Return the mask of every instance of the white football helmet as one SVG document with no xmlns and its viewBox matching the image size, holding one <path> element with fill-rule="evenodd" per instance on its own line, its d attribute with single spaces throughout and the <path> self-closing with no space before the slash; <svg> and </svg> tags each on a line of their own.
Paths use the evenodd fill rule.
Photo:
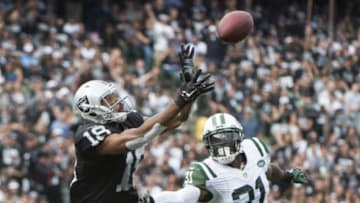
<svg viewBox="0 0 360 203">
<path fill-rule="evenodd" d="M 231 115 L 226 113 L 218 113 L 209 117 L 206 122 L 203 131 L 203 142 L 208 150 L 210 156 L 216 161 L 222 164 L 228 164 L 235 160 L 236 156 L 241 152 L 240 145 L 244 137 L 243 128 L 241 124 Z"/>
<path fill-rule="evenodd" d="M 115 85 L 116 84 L 100 80 L 91 80 L 81 85 L 76 92 L 74 98 L 73 105 L 73 109 L 75 113 L 83 119 L 91 121 L 98 123 L 121 122 L 126 120 L 128 112 L 132 111 L 130 103 L 127 96 L 123 98 L 120 98 L 118 90 Z"/>
</svg>

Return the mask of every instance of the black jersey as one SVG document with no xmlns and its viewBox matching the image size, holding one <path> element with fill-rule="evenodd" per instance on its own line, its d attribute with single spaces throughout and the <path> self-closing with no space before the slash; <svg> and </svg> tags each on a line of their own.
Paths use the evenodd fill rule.
<svg viewBox="0 0 360 203">
<path fill-rule="evenodd" d="M 96 147 L 100 145 L 111 133 L 119 133 L 126 129 L 140 126 L 143 122 L 143 117 L 138 113 L 130 113 L 127 120 L 122 123 L 99 124 L 95 123 L 85 123 L 79 126 L 75 134 L 74 140 L 76 151 L 76 159 L 74 175 L 70 190 L 72 203 L 137 203 L 138 199 L 137 193 L 133 186 L 133 174 L 138 164 L 143 158 L 143 148 L 116 155 L 101 155 L 97 153 Z"/>
</svg>

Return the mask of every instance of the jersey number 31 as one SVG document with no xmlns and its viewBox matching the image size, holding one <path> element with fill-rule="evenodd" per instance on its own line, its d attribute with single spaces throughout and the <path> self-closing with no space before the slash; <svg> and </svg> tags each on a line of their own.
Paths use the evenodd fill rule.
<svg viewBox="0 0 360 203">
<path fill-rule="evenodd" d="M 249 185 L 245 185 L 241 187 L 234 190 L 232 194 L 232 199 L 233 197 L 234 202 L 238 202 L 236 201 L 239 200 L 241 195 L 248 194 L 249 200 L 248 202 L 252 202 L 254 200 L 255 196 L 254 188 Z M 260 196 L 259 203 L 263 203 L 264 201 L 266 191 L 265 190 L 261 177 L 258 177 L 256 180 L 255 189 L 259 189 L 260 193 Z"/>
</svg>

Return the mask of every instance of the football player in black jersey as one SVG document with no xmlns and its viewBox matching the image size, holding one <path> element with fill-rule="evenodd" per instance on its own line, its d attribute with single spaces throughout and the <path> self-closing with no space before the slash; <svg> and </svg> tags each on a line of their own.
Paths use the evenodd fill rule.
<svg viewBox="0 0 360 203">
<path fill-rule="evenodd" d="M 191 45 L 183 46 L 179 54 L 182 67 L 182 84 L 176 100 L 171 102 L 163 111 L 147 119 L 143 119 L 142 115 L 131 110 L 128 106 L 125 98 L 121 98 L 115 85 L 106 81 L 96 80 L 92 80 L 82 84 L 75 93 L 73 107 L 74 111 L 83 121 L 78 127 L 74 136 L 74 140 L 76 151 L 76 160 L 74 173 L 74 177 L 70 185 L 71 203 L 138 203 L 138 196 L 133 184 L 133 175 L 138 165 L 143 158 L 144 145 L 151 141 L 153 137 L 166 131 L 175 128 L 187 119 L 192 103 L 198 96 L 213 89 L 214 84 L 210 79 L 210 74 L 200 78 L 201 70 L 192 75 L 192 60 L 195 48 Z"/>
</svg>

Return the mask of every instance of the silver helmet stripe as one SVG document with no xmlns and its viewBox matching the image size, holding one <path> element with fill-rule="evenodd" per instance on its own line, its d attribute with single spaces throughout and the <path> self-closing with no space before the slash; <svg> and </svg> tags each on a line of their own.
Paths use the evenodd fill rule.
<svg viewBox="0 0 360 203">
<path fill-rule="evenodd" d="M 220 113 L 220 118 L 221 124 L 225 124 L 225 117 L 223 113 L 221 115 Z"/>
<path fill-rule="evenodd" d="M 212 123 L 215 127 L 217 122 L 216 121 L 216 116 L 215 115 L 212 119 Z"/>
</svg>

